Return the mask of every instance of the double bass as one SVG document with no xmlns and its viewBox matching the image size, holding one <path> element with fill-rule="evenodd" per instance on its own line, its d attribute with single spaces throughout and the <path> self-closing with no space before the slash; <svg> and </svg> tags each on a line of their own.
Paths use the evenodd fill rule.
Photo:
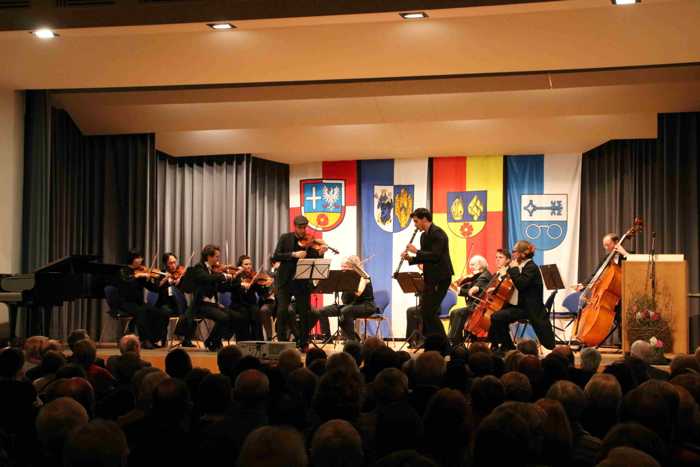
<svg viewBox="0 0 700 467">
<path fill-rule="evenodd" d="M 579 317 L 575 331 L 575 335 L 578 341 L 587 346 L 597 346 L 607 338 L 615 320 L 615 309 L 621 298 L 621 281 L 622 277 L 621 266 L 612 260 L 618 254 L 614 249 L 607 256 L 581 294 L 581 301 Z M 635 235 L 642 227 L 643 223 L 640 218 L 635 218 L 634 223 L 619 240 L 618 244 Z"/>
<path fill-rule="evenodd" d="M 506 274 L 501 275 L 497 271 L 479 298 L 477 298 L 478 304 L 472 312 L 469 319 L 465 325 L 464 330 L 470 335 L 478 339 L 482 339 L 487 337 L 491 326 L 491 318 L 493 314 L 501 310 L 508 302 L 514 293 L 515 287 L 510 277 Z"/>
</svg>

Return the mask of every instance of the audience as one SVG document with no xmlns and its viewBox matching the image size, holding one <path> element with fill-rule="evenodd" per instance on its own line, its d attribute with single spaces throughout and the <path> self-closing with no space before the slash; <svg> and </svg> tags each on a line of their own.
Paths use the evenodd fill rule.
<svg viewBox="0 0 700 467">
<path fill-rule="evenodd" d="M 445 350 L 442 338 L 427 339 L 424 353 L 396 352 L 376 338 L 346 344 L 343 352 L 309 351 L 304 358 L 297 350 L 285 350 L 275 364 L 244 355 L 235 344 L 221 349 L 217 355 L 218 374 L 204 368 L 193 368 L 189 352 L 176 348 L 165 356 L 165 373 L 142 360 L 138 337 L 128 334 L 119 341 L 119 354 L 110 358 L 104 368 L 97 357 L 95 344 L 84 331 L 75 331 L 69 338 L 70 358 L 66 360 L 58 343 L 38 336 L 20 348 L 0 349 L 0 464 L 36 466 L 97 466 L 184 465 L 221 463 L 243 466 L 477 466 L 486 465 L 591 466 L 645 465 L 678 466 L 700 465 L 700 354 L 673 358 L 670 375 L 652 365 L 654 353 L 646 341 L 634 342 L 630 355 L 601 368 L 601 354 L 593 348 L 582 349 L 579 366 L 570 348 L 561 345 L 542 358 L 534 341 L 522 341 L 502 358 L 480 342 Z"/>
</svg>

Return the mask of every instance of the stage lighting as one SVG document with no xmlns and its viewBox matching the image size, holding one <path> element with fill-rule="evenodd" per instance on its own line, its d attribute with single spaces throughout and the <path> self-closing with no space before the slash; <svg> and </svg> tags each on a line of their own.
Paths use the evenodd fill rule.
<svg viewBox="0 0 700 467">
<path fill-rule="evenodd" d="M 36 37 L 42 39 L 50 39 L 54 38 L 58 36 L 55 32 L 50 29 L 46 28 L 43 28 L 32 31 L 32 34 Z"/>
<path fill-rule="evenodd" d="M 218 31 L 219 30 L 228 30 L 236 28 L 233 24 L 229 23 L 211 23 L 207 25 L 213 29 Z"/>
<path fill-rule="evenodd" d="M 614 5 L 629 5 L 637 3 L 641 3 L 641 0 L 611 0 Z"/>
<path fill-rule="evenodd" d="M 422 19 L 426 18 L 429 16 L 424 12 L 409 12 L 405 13 L 399 13 L 402 18 L 407 20 Z"/>
</svg>

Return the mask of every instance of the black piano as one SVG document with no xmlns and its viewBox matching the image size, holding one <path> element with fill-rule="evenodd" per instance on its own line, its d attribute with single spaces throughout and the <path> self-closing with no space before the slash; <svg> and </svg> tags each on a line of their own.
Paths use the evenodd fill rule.
<svg viewBox="0 0 700 467">
<path fill-rule="evenodd" d="M 94 255 L 71 255 L 48 264 L 28 274 L 0 274 L 0 303 L 5 303 L 10 311 L 10 338 L 14 341 L 18 309 L 28 310 L 28 322 L 40 322 L 40 327 L 27 325 L 27 334 L 38 332 L 48 336 L 52 309 L 64 303 L 83 298 L 104 299 L 104 289 L 106 285 L 114 283 L 128 274 L 128 269 L 122 265 L 101 263 L 101 257 Z"/>
</svg>

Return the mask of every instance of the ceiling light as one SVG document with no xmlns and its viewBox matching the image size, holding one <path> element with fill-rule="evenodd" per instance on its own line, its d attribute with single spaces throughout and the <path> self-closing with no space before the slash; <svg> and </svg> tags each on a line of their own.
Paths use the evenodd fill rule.
<svg viewBox="0 0 700 467">
<path fill-rule="evenodd" d="M 428 17 L 428 15 L 424 12 L 411 12 L 407 13 L 399 13 L 402 18 L 405 19 L 409 20 L 416 19 L 423 19 Z"/>
<path fill-rule="evenodd" d="M 211 23 L 207 25 L 214 30 L 228 30 L 236 28 L 233 24 L 229 23 Z"/>
<path fill-rule="evenodd" d="M 614 5 L 629 5 L 637 3 L 641 3 L 641 0 L 611 0 Z"/>
<path fill-rule="evenodd" d="M 58 34 L 57 34 L 50 29 L 46 28 L 43 28 L 32 31 L 33 35 L 41 39 L 51 39 L 58 36 Z"/>
</svg>

